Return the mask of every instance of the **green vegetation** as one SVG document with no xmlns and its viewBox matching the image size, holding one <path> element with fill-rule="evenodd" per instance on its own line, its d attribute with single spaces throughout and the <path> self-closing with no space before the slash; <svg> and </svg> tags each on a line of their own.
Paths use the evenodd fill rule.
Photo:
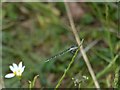
<svg viewBox="0 0 120 90">
<path fill-rule="evenodd" d="M 77 75 L 86 76 L 90 78 L 79 87 L 83 87 L 87 88 L 91 87 L 95 87 L 92 79 L 85 62 L 84 62 L 83 58 L 78 55 L 70 54 L 72 53 L 67 53 L 60 57 L 54 59 L 46 63 L 45 60 L 58 53 L 63 50 L 64 50 L 73 45 L 77 45 L 76 41 L 69 25 L 69 22 L 65 7 L 63 2 L 49 3 L 31 3 L 27 2 L 25 3 L 2 3 L 2 70 L 3 76 L 5 87 L 10 87 L 14 88 L 19 86 L 19 81 L 15 78 L 8 79 L 4 78 L 5 75 L 10 72 L 9 67 L 12 63 L 19 63 L 21 60 L 25 66 L 25 70 L 22 77 L 21 83 L 21 87 L 28 87 L 33 88 L 31 87 L 40 88 L 49 87 L 53 88 L 57 85 L 64 72 L 66 68 L 70 65 L 69 69 L 60 83 L 59 87 L 64 87 L 68 88 L 71 87 L 75 87 L 72 78 L 80 76 Z M 105 88 L 110 87 L 120 87 L 118 83 L 120 83 L 119 72 L 120 72 L 119 68 L 120 62 L 120 37 L 116 34 L 118 34 L 118 26 L 120 26 L 119 20 L 117 3 L 71 3 L 70 7 L 73 18 L 75 22 L 76 28 L 78 32 L 79 37 L 84 40 L 83 44 L 82 44 L 85 49 L 88 48 L 90 49 L 85 51 L 87 55 L 101 87 Z M 74 59 L 71 66 L 70 64 L 73 56 L 76 56 L 75 61 Z M 90 45 L 95 41 L 97 42 L 91 47 Z"/>
</svg>

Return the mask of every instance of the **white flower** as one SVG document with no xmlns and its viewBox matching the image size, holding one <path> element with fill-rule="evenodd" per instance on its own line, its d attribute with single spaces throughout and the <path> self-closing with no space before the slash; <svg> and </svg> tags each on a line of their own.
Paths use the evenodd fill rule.
<svg viewBox="0 0 120 90">
<path fill-rule="evenodd" d="M 88 80 L 89 78 L 87 76 L 83 76 L 83 78 Z"/>
<path fill-rule="evenodd" d="M 79 85 L 89 79 L 87 76 L 80 76 L 82 77 L 78 77 L 72 78 L 72 79 L 74 83 L 74 87 L 75 86 Z"/>
<path fill-rule="evenodd" d="M 13 63 L 13 66 L 10 65 L 9 67 L 12 72 L 13 73 L 10 73 L 6 75 L 5 74 L 5 78 L 11 78 L 15 76 L 21 77 L 24 70 L 25 66 L 22 66 L 22 62 L 21 61 L 17 67 L 17 64 Z"/>
</svg>

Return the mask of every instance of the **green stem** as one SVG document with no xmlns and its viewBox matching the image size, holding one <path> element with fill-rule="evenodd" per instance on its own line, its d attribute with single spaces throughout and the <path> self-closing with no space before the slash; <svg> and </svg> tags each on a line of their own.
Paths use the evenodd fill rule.
<svg viewBox="0 0 120 90">
<path fill-rule="evenodd" d="M 105 5 L 105 9 L 106 17 L 105 16 L 106 20 L 106 23 L 105 21 L 106 27 L 107 28 L 105 28 L 107 33 L 107 37 L 110 50 L 111 58 L 113 59 L 114 58 L 113 49 L 113 45 L 111 39 L 112 41 L 111 36 L 111 34 L 109 30 L 108 32 L 109 28 L 109 13 L 108 15 L 109 9 L 107 2 Z"/>
<path fill-rule="evenodd" d="M 114 84 L 114 88 L 120 88 L 120 67 L 119 65 L 116 69 L 115 73 Z"/>
<path fill-rule="evenodd" d="M 22 88 L 22 77 L 17 77 L 17 78 L 19 82 L 19 87 Z"/>
<path fill-rule="evenodd" d="M 82 87 L 81 86 L 81 83 L 80 82 L 78 88 Z"/>
<path fill-rule="evenodd" d="M 72 59 L 67 68 L 66 70 L 65 68 L 64 74 L 63 74 L 55 88 L 55 90 L 59 87 L 62 81 L 66 75 L 66 74 L 70 68 L 74 61 L 77 54 L 79 50 L 78 48 L 77 50 L 72 58 Z"/>
<path fill-rule="evenodd" d="M 97 74 L 97 78 L 101 77 L 102 76 L 107 72 L 108 72 L 113 65 L 117 59 L 119 55 L 116 55 L 109 65 L 102 71 L 101 72 Z"/>
<path fill-rule="evenodd" d="M 97 74 L 96 78 L 97 77 L 98 80 L 101 76 L 105 75 L 109 70 L 110 72 L 110 68 L 113 66 L 114 66 L 115 63 L 119 56 L 120 55 L 116 55 L 112 61 L 110 62 L 108 66 L 106 66 L 106 68 Z M 92 80 L 92 83 L 91 81 L 89 85 L 90 85 L 94 82 Z"/>
<path fill-rule="evenodd" d="M 32 86 L 32 82 L 30 80 L 29 82 L 29 90 L 31 90 Z"/>
</svg>

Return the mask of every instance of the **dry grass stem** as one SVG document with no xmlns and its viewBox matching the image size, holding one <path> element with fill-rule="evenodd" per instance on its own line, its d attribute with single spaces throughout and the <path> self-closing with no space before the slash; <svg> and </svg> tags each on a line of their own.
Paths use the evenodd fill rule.
<svg viewBox="0 0 120 90">
<path fill-rule="evenodd" d="M 97 80 L 94 72 L 89 61 L 87 56 L 83 48 L 83 46 L 81 46 L 80 50 L 86 64 L 91 75 L 94 82 L 96 88 L 100 88 L 99 84 Z M 68 5 L 66 1 L 66 0 L 65 1 L 65 3 L 64 1 L 67 13 L 70 23 L 72 30 L 72 31 L 74 35 L 78 45 L 82 44 L 81 43 L 80 38 L 79 40 L 79 36 L 75 27 L 73 19 Z"/>
</svg>

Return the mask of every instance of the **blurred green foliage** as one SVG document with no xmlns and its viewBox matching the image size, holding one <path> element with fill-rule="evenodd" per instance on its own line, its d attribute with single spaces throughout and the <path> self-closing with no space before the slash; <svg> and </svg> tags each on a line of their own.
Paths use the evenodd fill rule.
<svg viewBox="0 0 120 90">
<path fill-rule="evenodd" d="M 55 59 L 55 60 L 45 63 L 44 60 L 69 47 L 76 44 L 76 41 L 70 29 L 68 20 L 66 18 L 66 11 L 63 2 L 57 3 L 30 3 L 2 3 L 2 27 L 3 25 L 2 34 L 2 58 L 3 76 L 9 72 L 10 72 L 9 67 L 13 62 L 18 63 L 22 60 L 26 67 L 23 76 L 22 87 L 28 87 L 28 80 L 33 80 L 34 76 L 39 75 L 38 82 L 36 87 L 55 87 L 59 79 L 62 75 L 65 69 L 68 65 L 73 55 L 69 53 Z M 118 12 L 116 3 L 77 3 L 85 8 L 82 8 L 85 12 L 83 16 L 82 16 L 75 22 L 80 38 L 84 38 L 84 42 L 83 46 L 86 47 L 94 40 L 98 40 L 98 43 L 87 52 L 88 57 L 96 74 L 97 75 L 106 68 L 109 63 L 114 59 L 115 55 L 119 53 L 120 47 L 120 41 L 117 35 L 118 31 L 118 20 Z M 86 66 L 83 60 L 83 58 L 79 58 L 79 60 L 76 60 L 68 72 L 64 81 L 61 87 L 74 87 L 73 82 L 71 78 L 79 74 L 88 76 L 89 80 L 84 84 L 80 87 L 94 87 L 92 83 L 92 79 Z M 109 72 L 105 72 L 98 80 L 102 88 L 103 87 L 109 87 L 108 83 L 112 82 L 115 74 L 115 70 L 119 64 L 115 62 L 112 67 L 109 68 Z M 14 78 L 10 79 L 5 79 L 5 87 L 17 87 L 18 85 L 17 80 Z M 106 20 L 106 6 L 107 4 L 108 9 L 107 13 L 108 15 Z M 111 78 L 106 78 L 109 76 Z"/>
</svg>

